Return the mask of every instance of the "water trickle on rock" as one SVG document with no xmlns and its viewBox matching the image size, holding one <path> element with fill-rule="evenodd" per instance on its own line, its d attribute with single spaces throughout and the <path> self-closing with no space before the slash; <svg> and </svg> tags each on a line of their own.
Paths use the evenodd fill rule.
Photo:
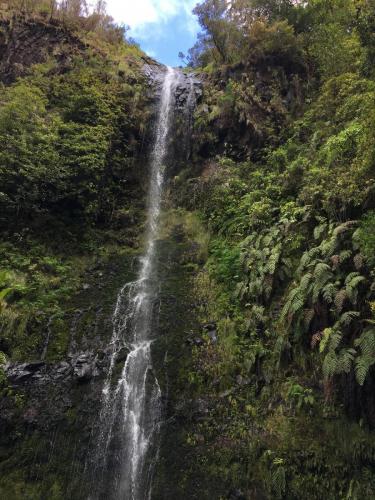
<svg viewBox="0 0 375 500">
<path fill-rule="evenodd" d="M 138 500 L 150 498 L 153 470 L 157 455 L 159 430 L 161 422 L 162 408 L 160 387 L 152 366 L 151 346 L 155 338 L 155 305 L 158 293 L 156 247 L 156 240 L 158 236 L 163 188 L 165 177 L 165 163 L 168 151 L 168 139 L 176 102 L 176 89 L 181 79 L 189 81 L 180 71 L 168 68 L 164 76 L 159 105 L 154 144 L 150 161 L 150 179 L 148 199 L 147 231 L 145 253 L 141 260 L 139 278 L 134 282 L 126 284 L 119 293 L 113 317 L 113 332 L 110 344 L 110 362 L 107 377 L 104 384 L 100 417 L 100 434 L 97 440 L 93 476 L 93 490 L 92 499 L 102 498 L 118 500 Z M 126 359 L 119 379 L 114 382 L 114 373 L 125 351 Z M 192 92 L 188 92 L 187 107 L 191 107 Z"/>
</svg>

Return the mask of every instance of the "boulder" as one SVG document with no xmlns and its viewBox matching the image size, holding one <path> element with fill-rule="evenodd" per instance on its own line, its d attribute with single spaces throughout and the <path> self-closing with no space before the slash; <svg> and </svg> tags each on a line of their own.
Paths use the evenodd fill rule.
<svg viewBox="0 0 375 500">
<path fill-rule="evenodd" d="M 16 363 L 8 365 L 5 370 L 8 380 L 12 383 L 16 384 L 21 383 L 32 377 L 36 375 L 38 371 L 45 367 L 45 363 L 42 361 L 34 361 L 36 362 L 24 363 Z"/>
</svg>

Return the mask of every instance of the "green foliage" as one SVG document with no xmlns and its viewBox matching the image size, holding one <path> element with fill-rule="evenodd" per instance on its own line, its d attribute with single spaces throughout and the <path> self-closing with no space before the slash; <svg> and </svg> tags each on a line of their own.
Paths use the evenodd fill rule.
<svg viewBox="0 0 375 500">
<path fill-rule="evenodd" d="M 218 283 L 224 283 L 229 288 L 233 288 L 238 278 L 240 267 L 239 257 L 240 255 L 240 251 L 238 247 L 228 248 L 222 240 L 215 240 L 211 242 L 209 251 L 210 255 L 208 262 L 208 268 L 211 272 L 211 275 L 215 278 Z"/>
<path fill-rule="evenodd" d="M 113 62 L 93 56 L 88 65 L 77 57 L 69 72 L 63 75 L 47 76 L 35 69 L 34 77 L 21 81 L 6 89 L 0 108 L 0 139 L 4 146 L 0 153 L 0 204 L 2 208 L 2 224 L 14 225 L 26 220 L 31 224 L 53 217 L 79 217 L 91 223 L 101 220 L 108 220 L 127 196 L 125 179 L 133 176 L 134 137 L 138 135 L 142 127 L 142 101 L 138 95 L 142 82 L 141 76 L 132 88 L 114 78 L 103 78 L 103 66 L 110 70 Z M 119 142 L 124 126 L 128 135 L 125 141 Z"/>
<path fill-rule="evenodd" d="M 375 329 L 372 327 L 365 329 L 359 338 L 355 339 L 355 346 L 359 348 L 360 352 L 359 356 L 355 359 L 355 365 L 356 377 L 359 384 L 363 385 L 365 381 L 371 367 L 375 362 Z"/>
<path fill-rule="evenodd" d="M 375 264 L 375 212 L 370 210 L 362 219 L 359 228 L 355 235 L 356 240 L 358 243 L 361 253 L 365 258 L 369 265 L 373 267 Z"/>
<path fill-rule="evenodd" d="M 287 399 L 295 406 L 297 410 L 301 410 L 304 407 L 308 408 L 314 406 L 315 402 L 312 389 L 305 388 L 298 384 L 290 384 L 287 394 Z"/>
<path fill-rule="evenodd" d="M 316 0 L 301 2 L 262 0 L 236 0 L 229 2 L 206 0 L 195 9 L 203 31 L 190 54 L 192 65 L 205 67 L 204 94 L 196 110 L 192 164 L 174 184 L 177 203 L 199 211 L 212 236 L 208 270 L 209 280 L 200 290 L 212 290 L 199 300 L 206 322 L 215 320 L 221 333 L 217 345 L 210 343 L 194 350 L 192 372 L 198 397 L 210 403 L 206 416 L 194 428 L 198 426 L 204 438 L 195 441 L 196 456 L 204 456 L 212 477 L 228 477 L 228 483 L 250 497 L 298 499 L 303 491 L 304 498 L 372 498 L 374 494 L 374 435 L 366 426 L 374 426 L 374 404 L 370 395 L 374 382 L 374 275 L 374 160 L 375 156 L 374 113 L 374 1 Z"/>
</svg>

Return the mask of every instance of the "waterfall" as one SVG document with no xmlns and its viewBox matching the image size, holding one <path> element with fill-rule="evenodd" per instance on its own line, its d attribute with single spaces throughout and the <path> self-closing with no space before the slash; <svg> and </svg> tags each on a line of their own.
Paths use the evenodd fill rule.
<svg viewBox="0 0 375 500">
<path fill-rule="evenodd" d="M 174 109 L 175 90 L 182 74 L 177 71 L 169 67 L 164 76 L 156 125 L 154 144 L 150 160 L 150 181 L 148 195 L 148 208 L 145 252 L 142 258 L 138 279 L 134 282 L 126 284 L 119 293 L 113 317 L 113 332 L 110 344 L 110 363 L 107 377 L 104 384 L 100 420 L 100 434 L 97 440 L 93 476 L 93 492 L 91 498 L 98 498 L 120 500 L 141 500 L 150 498 L 153 469 L 157 454 L 157 443 L 161 418 L 161 390 L 152 368 L 151 346 L 156 337 L 153 330 L 155 302 L 157 297 L 156 254 L 155 246 L 159 230 L 159 220 L 164 180 L 165 161 L 167 156 L 168 136 Z M 124 351 L 128 352 L 119 378 L 114 384 L 113 379 L 120 357 L 124 356 Z"/>
</svg>

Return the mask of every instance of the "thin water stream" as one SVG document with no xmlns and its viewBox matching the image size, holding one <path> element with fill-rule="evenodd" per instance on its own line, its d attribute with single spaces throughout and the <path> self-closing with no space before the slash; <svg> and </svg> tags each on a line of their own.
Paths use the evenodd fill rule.
<svg viewBox="0 0 375 500">
<path fill-rule="evenodd" d="M 159 429 L 161 422 L 161 391 L 152 367 L 151 345 L 155 339 L 154 326 L 154 309 L 158 286 L 157 273 L 156 241 L 159 233 L 159 224 L 169 135 L 175 104 L 175 91 L 182 73 L 168 67 L 163 81 L 156 126 L 154 144 L 150 161 L 150 179 L 148 197 L 147 229 L 145 251 L 141 263 L 138 279 L 125 285 L 119 293 L 113 319 L 113 332 L 110 344 L 110 364 L 108 374 L 104 384 L 100 420 L 100 432 L 96 449 L 94 479 L 96 492 L 90 498 L 122 500 L 140 500 L 151 498 L 151 489 L 153 470 L 157 456 Z M 119 356 L 126 356 L 120 377 L 114 381 Z"/>
</svg>

